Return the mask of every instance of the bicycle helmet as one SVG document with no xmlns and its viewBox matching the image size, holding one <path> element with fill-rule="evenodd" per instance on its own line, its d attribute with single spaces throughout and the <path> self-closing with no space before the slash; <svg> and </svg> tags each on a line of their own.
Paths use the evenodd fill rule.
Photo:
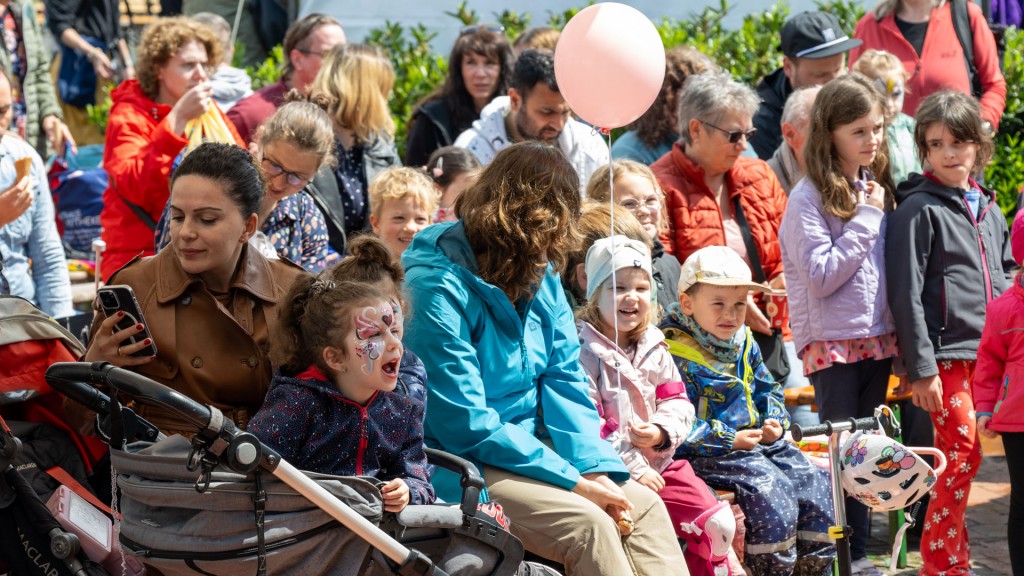
<svg viewBox="0 0 1024 576">
<path fill-rule="evenodd" d="M 946 459 L 941 452 L 933 448 L 909 448 L 883 434 L 858 431 L 848 437 L 840 452 L 841 483 L 846 493 L 872 509 L 886 511 L 900 510 L 918 500 L 926 494 L 946 467 Z M 939 468 L 933 469 L 920 457 L 921 453 L 935 456 Z"/>
</svg>

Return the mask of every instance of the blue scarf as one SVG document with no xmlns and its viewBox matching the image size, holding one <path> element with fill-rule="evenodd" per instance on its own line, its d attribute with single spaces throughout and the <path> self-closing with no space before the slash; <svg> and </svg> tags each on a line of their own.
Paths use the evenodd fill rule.
<svg viewBox="0 0 1024 576">
<path fill-rule="evenodd" d="M 683 313 L 676 302 L 670 308 L 671 317 L 682 325 L 685 331 L 694 338 L 701 347 L 711 353 L 714 358 L 720 362 L 731 364 L 739 362 L 745 341 L 745 330 L 739 329 L 730 340 L 723 340 L 706 331 L 690 316 Z"/>
</svg>

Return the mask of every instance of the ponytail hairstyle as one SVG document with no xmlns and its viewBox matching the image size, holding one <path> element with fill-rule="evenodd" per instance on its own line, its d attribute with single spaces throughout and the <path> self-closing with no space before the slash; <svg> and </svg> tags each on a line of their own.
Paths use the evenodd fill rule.
<svg viewBox="0 0 1024 576">
<path fill-rule="evenodd" d="M 482 166 L 480 162 L 474 154 L 465 148 L 453 146 L 445 146 L 434 151 L 430 156 L 425 168 L 427 174 L 440 189 L 444 190 L 460 175 L 468 173 L 478 173 Z"/>
<path fill-rule="evenodd" d="M 856 121 L 877 109 L 880 115 L 884 116 L 885 101 L 873 83 L 860 73 L 854 72 L 834 79 L 822 87 L 813 104 L 804 155 L 807 176 L 819 192 L 825 212 L 846 221 L 852 218 L 856 209 L 856 193 L 852 185 L 842 173 L 841 162 L 834 143 L 833 131 L 842 126 Z M 884 210 L 891 210 L 895 203 L 894 191 L 895 187 L 889 166 L 887 141 L 883 134 L 879 148 L 871 165 L 867 167 L 885 191 Z"/>
<path fill-rule="evenodd" d="M 342 259 L 326 272 L 329 278 L 335 282 L 352 282 L 372 284 L 389 281 L 393 284 L 395 294 L 400 296 L 400 291 L 404 278 L 404 271 L 401 265 L 394 257 L 387 245 L 375 235 L 369 234 L 362 234 L 351 240 L 348 246 L 349 255 Z"/>
<path fill-rule="evenodd" d="M 356 309 L 389 300 L 389 296 L 372 284 L 361 282 L 337 282 L 331 279 L 330 271 L 326 271 L 317 276 L 305 275 L 298 278 L 293 284 L 285 300 L 288 304 L 280 311 L 281 329 L 272 336 L 271 361 L 286 374 L 295 375 L 313 365 L 327 375 L 334 373 L 324 361 L 324 348 L 333 347 L 345 352 L 344 339 L 355 329 L 351 319 Z"/>
</svg>

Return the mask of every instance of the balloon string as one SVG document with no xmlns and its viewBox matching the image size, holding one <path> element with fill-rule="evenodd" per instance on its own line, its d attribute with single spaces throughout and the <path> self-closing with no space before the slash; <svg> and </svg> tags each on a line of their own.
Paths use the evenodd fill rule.
<svg viewBox="0 0 1024 576">
<path fill-rule="evenodd" d="M 604 128 L 596 128 L 607 139 L 609 164 L 609 183 L 610 237 L 616 236 L 615 219 L 614 180 L 615 176 L 613 161 L 611 155 L 611 130 Z M 611 277 L 613 297 L 612 304 L 613 308 L 612 313 L 616 347 L 619 347 L 619 333 L 617 307 L 617 286 L 615 260 L 615 254 L 617 247 L 613 239 L 611 247 L 612 251 L 612 273 Z M 621 380 L 621 372 L 617 362 L 615 367 L 617 391 L 621 392 L 618 396 L 621 404 L 623 400 Z M 619 411 L 620 417 L 628 412 L 620 404 Z M 631 423 L 631 416 L 630 421 L 625 423 L 627 428 Z M 625 428 L 622 433 L 628 433 Z"/>
</svg>

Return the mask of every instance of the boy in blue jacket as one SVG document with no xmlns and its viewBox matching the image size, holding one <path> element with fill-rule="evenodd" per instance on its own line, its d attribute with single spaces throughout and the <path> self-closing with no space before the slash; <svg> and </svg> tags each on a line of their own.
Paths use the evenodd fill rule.
<svg viewBox="0 0 1024 576">
<path fill-rule="evenodd" d="M 684 262 L 679 287 L 680 301 L 661 326 L 687 388 L 687 393 L 696 406 L 696 419 L 688 437 L 678 449 L 675 456 L 688 459 L 696 473 L 711 487 L 735 491 L 738 503 L 746 516 L 746 565 L 756 574 L 829 574 L 835 553 L 827 534 L 831 523 L 832 498 L 827 472 L 811 464 L 796 446 L 781 438 L 789 424 L 781 387 L 771 376 L 744 321 L 748 291 L 770 292 L 769 288 L 753 282 L 750 269 L 735 250 L 720 246 L 709 246 L 694 253 Z"/>
</svg>

